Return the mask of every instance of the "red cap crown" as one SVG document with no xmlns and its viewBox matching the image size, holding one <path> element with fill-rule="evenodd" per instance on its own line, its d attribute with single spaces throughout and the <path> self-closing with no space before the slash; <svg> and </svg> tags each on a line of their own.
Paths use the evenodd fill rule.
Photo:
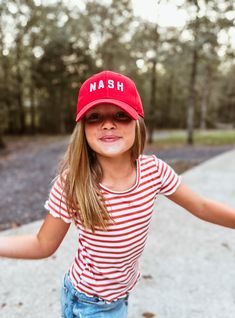
<svg viewBox="0 0 235 318">
<path fill-rule="evenodd" d="M 76 121 L 79 121 L 85 114 L 89 110 L 95 106 L 99 104 L 111 104 L 115 105 L 119 107 L 126 112 L 135 120 L 137 120 L 139 116 L 144 117 L 144 114 L 141 100 L 139 94 L 135 85 L 133 81 L 129 78 L 123 75 L 114 72 L 108 71 L 104 71 L 94 75 L 85 81 L 80 88 L 77 105 L 77 110 Z"/>
</svg>

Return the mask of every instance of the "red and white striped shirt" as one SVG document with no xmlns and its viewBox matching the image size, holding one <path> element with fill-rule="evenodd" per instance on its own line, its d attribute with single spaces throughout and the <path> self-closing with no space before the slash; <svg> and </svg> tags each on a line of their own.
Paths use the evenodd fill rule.
<svg viewBox="0 0 235 318">
<path fill-rule="evenodd" d="M 108 211 L 115 222 L 110 224 L 107 231 L 103 231 L 98 229 L 93 233 L 89 230 L 84 228 L 79 220 L 75 220 L 75 225 L 79 228 L 78 247 L 74 260 L 69 270 L 69 275 L 73 285 L 78 291 L 84 293 L 89 296 L 96 296 L 108 302 L 114 301 L 124 296 L 133 289 L 139 279 L 140 275 L 138 268 L 138 260 L 143 251 L 146 241 L 153 210 L 155 198 L 157 194 L 171 195 L 176 190 L 180 183 L 180 177 L 164 162 L 154 156 L 141 155 L 137 161 L 137 176 L 135 185 L 126 191 L 120 192 L 113 191 L 100 184 L 101 191 L 105 201 Z M 62 219 L 66 222 L 72 222 L 67 212 L 60 179 L 58 178 L 52 188 L 47 202 L 45 206 L 54 217 L 58 217 Z"/>
</svg>

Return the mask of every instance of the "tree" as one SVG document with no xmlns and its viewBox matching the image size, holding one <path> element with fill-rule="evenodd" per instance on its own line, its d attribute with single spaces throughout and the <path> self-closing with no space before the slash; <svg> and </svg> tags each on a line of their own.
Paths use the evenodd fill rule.
<svg viewBox="0 0 235 318">
<path fill-rule="evenodd" d="M 233 65 L 230 70 L 227 74 L 223 76 L 223 81 L 220 83 L 221 87 L 219 88 L 223 93 L 224 94 L 219 96 L 218 115 L 218 122 L 222 124 L 232 124 L 234 128 L 235 126 L 235 74 L 235 65 Z"/>
<path fill-rule="evenodd" d="M 41 31 L 43 35 L 43 40 L 41 41 L 42 53 L 36 64 L 35 71 L 35 83 L 37 90 L 39 125 L 42 132 L 61 133 L 71 130 L 74 125 L 74 117 L 76 102 L 76 98 L 77 92 L 82 82 L 92 73 L 97 71 L 97 68 L 90 52 L 89 46 L 88 35 L 86 38 L 83 28 L 89 28 L 89 24 L 85 20 L 83 14 L 76 13 L 76 15 L 68 19 L 69 13 L 66 8 L 58 8 L 58 6 L 50 7 L 50 15 L 52 19 L 46 23 Z M 58 14 L 65 13 L 63 25 Z"/>
<path fill-rule="evenodd" d="M 198 69 L 201 57 L 206 49 L 208 52 L 208 46 L 211 47 L 209 51 L 215 53 L 217 48 L 219 47 L 218 42 L 218 37 L 221 30 L 226 30 L 234 25 L 233 21 L 228 16 L 227 12 L 233 12 L 235 8 L 234 1 L 229 0 L 217 1 L 213 0 L 209 1 L 187 0 L 186 5 L 188 11 L 192 11 L 192 17 L 187 26 L 191 33 L 193 39 L 191 43 L 192 51 L 192 59 L 190 75 L 189 90 L 187 106 L 188 104 L 187 123 L 187 140 L 188 144 L 193 144 L 194 119 L 194 115 L 197 102 L 197 85 Z M 208 103 L 210 92 L 210 88 L 203 92 L 202 111 L 205 113 L 202 115 L 203 121 L 205 117 L 206 103 Z M 208 80 L 211 82 L 212 76 L 212 68 L 207 64 L 205 73 Z"/>
<path fill-rule="evenodd" d="M 0 124 L 0 149 L 5 147 L 5 143 L 3 139 L 3 133 L 6 127 L 7 110 L 6 108 L 9 103 L 8 92 L 8 61 L 7 57 L 5 53 L 4 34 L 3 29 L 4 13 L 6 10 L 6 3 L 4 0 L 0 5 L 0 59 L 2 67 L 0 71 Z"/>
<path fill-rule="evenodd" d="M 153 133 L 156 126 L 157 118 L 157 84 L 158 80 L 157 75 L 157 64 L 160 60 L 158 52 L 158 49 L 160 45 L 160 36 L 157 24 L 145 21 L 139 20 L 136 27 L 136 31 L 132 38 L 132 55 L 135 59 L 137 63 L 140 61 L 144 64 L 146 73 L 147 73 L 146 79 L 148 79 L 148 90 L 150 98 L 145 97 L 144 101 L 146 106 L 146 122 L 148 129 L 148 142 L 151 144 L 153 141 Z"/>
<path fill-rule="evenodd" d="M 196 101 L 196 83 L 197 73 L 199 54 L 200 45 L 198 40 L 199 26 L 199 16 L 200 8 L 199 4 L 197 0 L 188 1 L 193 4 L 195 8 L 195 17 L 193 22 L 192 25 L 193 43 L 192 48 L 192 60 L 190 76 L 189 89 L 188 99 L 187 106 L 188 104 L 187 121 L 187 132 L 188 130 L 187 138 L 187 142 L 189 145 L 193 144 L 193 140 L 194 118 L 194 113 Z"/>
<path fill-rule="evenodd" d="M 139 91 L 144 105 L 147 125 L 149 132 L 149 141 L 152 141 L 153 132 L 156 127 L 188 127 L 188 140 L 193 143 L 193 128 L 201 126 L 212 125 L 212 120 L 218 118 L 217 112 L 221 113 L 224 106 L 231 113 L 229 105 L 233 105 L 231 91 L 225 90 L 222 82 L 231 76 L 222 66 L 227 55 L 221 58 L 219 35 L 222 30 L 227 31 L 234 23 L 230 15 L 235 5 L 231 0 L 199 0 L 189 0 L 184 2 L 184 7 L 190 15 L 184 28 L 165 28 L 150 22 L 134 18 L 130 0 L 113 0 L 108 3 L 89 0 L 85 2 L 85 9 L 81 11 L 77 5 L 70 9 L 60 1 L 51 5 L 40 5 L 32 0 L 3 0 L 0 4 L 1 15 L 0 28 L 0 93 L 0 104 L 7 124 L 5 130 L 9 133 L 33 133 L 38 131 L 56 133 L 71 130 L 74 124 L 74 115 L 78 90 L 82 82 L 90 75 L 105 68 L 125 74 L 134 80 Z M 159 4 L 168 0 L 157 0 L 156 5 L 156 16 Z M 10 44 L 6 39 L 9 33 L 14 40 Z M 222 117 L 225 122 L 229 119 Z"/>
<path fill-rule="evenodd" d="M 158 102 L 160 113 L 161 122 L 158 123 L 159 127 L 164 128 L 169 128 L 173 127 L 180 128 L 185 128 L 186 118 L 186 108 L 187 90 L 189 77 L 188 70 L 190 62 L 189 57 L 188 47 L 186 46 L 179 40 L 181 35 L 182 30 L 177 28 L 172 27 L 167 29 L 164 33 L 166 36 L 163 40 L 161 51 L 161 55 L 163 56 L 162 63 L 162 75 L 159 79 L 159 102 Z"/>
<path fill-rule="evenodd" d="M 78 89 L 81 82 L 83 82 L 88 75 L 93 69 L 92 64 L 92 60 L 81 50 L 77 48 L 74 50 L 72 45 L 63 34 L 59 33 L 45 48 L 45 51 L 38 63 L 37 68 L 37 74 L 36 83 L 37 87 L 40 91 L 39 105 L 40 115 L 40 126 L 42 131 L 46 131 L 52 133 L 64 133 L 66 130 L 65 124 L 68 123 L 68 119 L 67 114 L 74 114 L 74 109 L 72 112 L 71 107 L 75 108 L 75 88 Z"/>
<path fill-rule="evenodd" d="M 97 1 L 88 1 L 86 7 L 84 14 L 89 21 L 90 30 L 95 47 L 94 50 L 97 57 L 97 65 L 103 69 L 108 69 L 119 72 L 128 73 L 128 69 L 130 57 L 130 52 L 129 41 L 131 36 L 131 32 L 133 19 L 133 12 L 131 2 L 130 0 L 113 0 L 108 4 L 104 4 Z"/>
</svg>

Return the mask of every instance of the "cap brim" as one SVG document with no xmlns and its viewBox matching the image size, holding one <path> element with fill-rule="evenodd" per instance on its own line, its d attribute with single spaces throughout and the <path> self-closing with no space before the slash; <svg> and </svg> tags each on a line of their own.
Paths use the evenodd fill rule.
<svg viewBox="0 0 235 318">
<path fill-rule="evenodd" d="M 112 99 L 99 99 L 101 100 L 96 100 L 90 103 L 83 107 L 83 109 L 77 114 L 76 118 L 76 122 L 77 122 L 82 119 L 83 116 L 91 109 L 96 106 L 100 104 L 111 104 L 116 106 L 120 108 L 126 112 L 132 119 L 137 120 L 139 116 L 137 112 L 129 105 L 121 101 Z"/>
</svg>

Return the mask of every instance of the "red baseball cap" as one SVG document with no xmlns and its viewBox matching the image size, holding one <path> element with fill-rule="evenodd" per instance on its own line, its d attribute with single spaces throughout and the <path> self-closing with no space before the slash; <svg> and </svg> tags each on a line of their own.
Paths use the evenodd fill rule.
<svg viewBox="0 0 235 318">
<path fill-rule="evenodd" d="M 141 99 L 134 83 L 131 79 L 121 74 L 110 71 L 103 71 L 92 76 L 83 83 L 81 87 L 79 92 L 77 104 L 76 121 L 80 121 L 81 119 L 86 113 L 88 111 L 99 104 L 112 104 L 117 106 L 123 110 L 131 116 L 135 120 L 137 120 L 139 116 L 144 117 L 144 114 Z"/>
</svg>

